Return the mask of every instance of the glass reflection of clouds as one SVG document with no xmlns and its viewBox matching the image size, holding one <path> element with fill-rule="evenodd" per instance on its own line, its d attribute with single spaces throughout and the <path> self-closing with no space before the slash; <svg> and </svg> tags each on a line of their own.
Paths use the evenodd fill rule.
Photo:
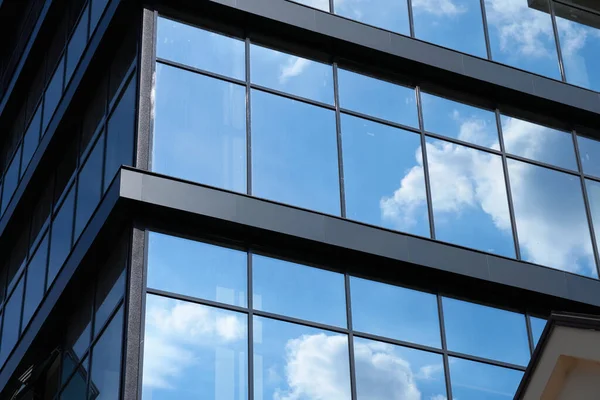
<svg viewBox="0 0 600 400">
<path fill-rule="evenodd" d="M 408 5 L 406 0 L 334 0 L 334 9 L 336 14 L 374 26 L 409 36 L 410 32 L 408 9 Z"/>
<path fill-rule="evenodd" d="M 514 396 L 524 372 L 503 368 L 458 358 L 450 357 L 449 362 L 453 398 L 460 400 L 511 400 Z"/>
<path fill-rule="evenodd" d="M 577 138 L 582 167 L 585 174 L 594 176 L 600 178 L 600 141 L 580 136 L 577 137 Z"/>
<path fill-rule="evenodd" d="M 210 307 L 156 296 L 148 295 L 146 299 L 146 321 L 144 351 L 143 398 L 155 400 L 176 398 L 182 400 L 205 398 L 220 400 L 242 400 L 247 398 L 247 317 L 242 314 Z"/>
<path fill-rule="evenodd" d="M 595 238 L 597 244 L 600 243 L 600 182 L 586 179 L 586 187 L 589 201 L 590 209 L 591 216 L 594 229 Z"/>
<path fill-rule="evenodd" d="M 536 346 L 546 325 L 547 321 L 545 319 L 533 317 L 529 316 L 531 328 L 533 342 L 534 346 Z"/>
</svg>

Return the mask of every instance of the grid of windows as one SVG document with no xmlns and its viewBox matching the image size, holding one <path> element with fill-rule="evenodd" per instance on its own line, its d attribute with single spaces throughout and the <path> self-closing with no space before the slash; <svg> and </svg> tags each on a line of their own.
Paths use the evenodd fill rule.
<svg viewBox="0 0 600 400">
<path fill-rule="evenodd" d="M 485 110 L 408 87 L 363 75 L 338 66 L 317 62 L 159 17 L 157 38 L 156 95 L 151 169 L 157 172 L 421 236 L 597 278 L 597 254 L 593 223 L 599 224 L 597 168 L 600 146 L 597 141 L 516 118 L 499 110 Z"/>
<path fill-rule="evenodd" d="M 449 0 L 443 1 L 413 0 L 290 0 L 370 25 L 479 57 L 485 58 L 551 78 L 563 81 L 600 92 L 600 15 L 594 12 L 575 7 L 558 0 Z"/>
<path fill-rule="evenodd" d="M 518 313 L 364 279 L 245 251 L 149 231 L 148 238 L 146 307 L 143 370 L 143 399 L 196 398 L 200 396 L 222 400 L 307 398 L 311 399 L 420 399 L 501 399 L 513 397 L 545 321 Z"/>
</svg>

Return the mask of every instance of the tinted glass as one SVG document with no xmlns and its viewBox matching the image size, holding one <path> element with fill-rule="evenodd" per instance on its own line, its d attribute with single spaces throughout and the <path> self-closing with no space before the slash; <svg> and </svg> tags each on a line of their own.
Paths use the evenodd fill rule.
<svg viewBox="0 0 600 400">
<path fill-rule="evenodd" d="M 579 136 L 577 138 L 579 151 L 583 170 L 584 174 L 592 175 L 600 178 L 600 141 L 599 141 Z"/>
<path fill-rule="evenodd" d="M 63 65 L 64 59 L 62 57 L 46 89 L 44 97 L 44 106 L 43 119 L 42 132 L 45 132 L 46 128 L 58 105 L 62 96 L 64 73 Z"/>
<path fill-rule="evenodd" d="M 565 132 L 556 130 L 511 117 L 501 116 L 502 130 L 506 152 L 514 154 L 523 157 L 569 169 L 576 170 L 577 164 L 575 155 L 572 134 Z"/>
<path fill-rule="evenodd" d="M 456 50 L 480 57 L 487 58 L 480 0 L 456 0 L 450 1 L 412 0 L 414 28 L 416 37 L 420 39 Z"/>
<path fill-rule="evenodd" d="M 421 135 L 348 115 L 341 114 L 342 150 L 344 173 L 346 212 L 348 218 L 368 223 L 424 236 L 430 236 L 424 177 L 422 165 Z"/>
<path fill-rule="evenodd" d="M 27 267 L 27 278 L 23 310 L 23 328 L 26 327 L 35 311 L 39 305 L 45 292 L 45 283 L 46 267 L 48 256 L 48 236 L 45 235 Z"/>
<path fill-rule="evenodd" d="M 252 255 L 253 283 L 253 305 L 255 309 L 341 327 L 346 327 L 346 305 L 344 279 L 342 274 L 257 255 Z"/>
<path fill-rule="evenodd" d="M 152 167 L 154 171 L 226 189 L 242 192 L 246 192 L 246 132 L 245 87 L 163 65 L 157 64 L 156 105 L 153 144 Z"/>
<path fill-rule="evenodd" d="M 457 358 L 451 357 L 449 359 L 453 398 L 463 400 L 509 400 L 513 399 L 519 384 L 523 376 L 523 372 Z"/>
<path fill-rule="evenodd" d="M 136 93 L 135 76 L 130 82 L 127 88 L 115 109 L 109 119 L 107 132 L 106 157 L 104 177 L 104 190 L 106 190 L 121 165 L 133 165 L 133 156 L 135 121 L 135 97 Z"/>
<path fill-rule="evenodd" d="M 591 216 L 593 223 L 596 243 L 600 243 L 600 182 L 590 180 L 586 178 L 586 186 L 590 209 Z"/>
<path fill-rule="evenodd" d="M 88 349 L 91 341 L 92 309 L 93 293 L 86 292 L 83 298 L 79 299 L 78 305 L 72 314 L 69 319 L 69 324 L 65 338 L 65 353 L 76 363 L 81 360 Z"/>
<path fill-rule="evenodd" d="M 444 318 L 448 349 L 463 353 L 525 366 L 529 363 L 530 353 L 526 323 L 524 315 L 490 307 L 443 297 Z"/>
<path fill-rule="evenodd" d="M 21 173 L 21 177 L 23 175 L 34 153 L 38 146 L 40 137 L 40 129 L 41 113 L 42 107 L 40 106 L 36 111 L 34 115 L 24 136 Z"/>
<path fill-rule="evenodd" d="M 7 300 L 4 310 L 4 318 L 0 346 L 0 365 L 2 365 L 19 339 L 20 332 L 21 310 L 23 296 L 24 282 L 21 276 L 21 278 L 10 296 Z"/>
<path fill-rule="evenodd" d="M 81 365 L 77 366 L 77 372 L 73 374 L 69 382 L 63 390 L 60 396 L 60 400 L 80 400 L 86 398 L 87 383 L 87 379 L 89 371 L 89 361 L 87 357 L 86 358 Z M 63 377 L 63 379 L 67 377 Z"/>
<path fill-rule="evenodd" d="M 435 295 L 372 281 L 353 277 L 350 280 L 353 323 L 353 329 L 357 331 L 409 342 L 440 348 L 441 344 L 437 299 Z"/>
<path fill-rule="evenodd" d="M 86 7 L 70 39 L 67 49 L 67 56 L 65 80 L 67 84 L 69 82 L 73 72 L 74 71 L 85 48 L 87 43 L 88 8 Z M 97 2 L 97 0 L 93 0 L 93 2 Z"/>
<path fill-rule="evenodd" d="M 102 192 L 102 167 L 104 151 L 104 135 L 102 135 L 97 142 L 82 168 L 79 174 L 77 197 L 77 202 L 75 226 L 75 240 L 78 238 L 99 203 Z"/>
<path fill-rule="evenodd" d="M 149 295 L 146 300 L 145 337 L 144 346 L 143 399 L 159 400 L 175 399 L 187 400 L 202 398 L 220 400 L 243 400 L 247 398 L 247 342 L 247 316 L 230 311 Z"/>
<path fill-rule="evenodd" d="M 567 82 L 600 92 L 600 16 L 561 4 L 555 3 L 556 22 L 559 36 L 564 67 Z"/>
<path fill-rule="evenodd" d="M 254 400 L 287 399 L 326 399 L 351 400 L 349 369 L 348 340 L 347 336 L 294 324 L 254 316 Z"/>
<path fill-rule="evenodd" d="M 334 0 L 334 9 L 336 14 L 371 25 L 409 36 L 410 34 L 408 11 L 408 6 L 406 0 Z"/>
<path fill-rule="evenodd" d="M 508 165 L 515 216 L 521 253 L 524 260 L 567 271 L 593 277 L 597 276 L 592 248 L 589 228 L 583 202 L 581 182 L 579 177 L 509 159 Z"/>
<path fill-rule="evenodd" d="M 329 11 L 329 0 L 292 0 L 292 1 L 322 10 L 327 11 Z"/>
<path fill-rule="evenodd" d="M 252 45 L 250 50 L 251 72 L 251 81 L 256 84 L 321 102 L 332 104 L 334 95 L 333 90 L 333 70 L 332 66 L 259 46 Z"/>
<path fill-rule="evenodd" d="M 427 151 L 433 209 L 437 239 L 509 257 L 515 257 L 514 242 L 508 205 L 502 158 L 497 155 L 436 139 L 427 138 Z"/>
<path fill-rule="evenodd" d="M 188 65 L 197 68 L 243 80 L 245 76 L 245 45 L 243 41 L 180 23 L 167 19 L 158 17 L 157 34 L 157 57 Z"/>
<path fill-rule="evenodd" d="M 50 251 L 48 271 L 47 288 L 52 284 L 62 265 L 71 251 L 71 246 L 74 210 L 74 190 L 71 189 L 69 193 L 66 197 L 52 224 Z"/>
<path fill-rule="evenodd" d="M 560 80 L 557 53 L 550 13 L 547 2 L 535 2 L 535 8 L 529 5 L 529 0 L 484 0 L 493 60 L 555 79 Z"/>
<path fill-rule="evenodd" d="M 125 270 L 123 265 L 124 261 L 120 260 L 111 259 L 103 269 L 96 286 L 95 301 L 95 312 L 94 317 L 95 321 L 94 328 L 94 335 L 97 335 L 116 307 L 125 294 L 125 285 L 126 277 Z"/>
<path fill-rule="evenodd" d="M 535 346 L 536 346 L 546 325 L 547 321 L 544 319 L 533 317 L 529 317 L 530 321 L 532 337 L 534 345 Z"/>
<path fill-rule="evenodd" d="M 247 300 L 247 256 L 245 252 L 162 234 L 151 232 L 149 238 L 147 287 L 235 305 L 246 306 Z"/>
<path fill-rule="evenodd" d="M 340 199 L 335 115 L 333 111 L 259 91 L 252 90 L 252 194 L 257 196 L 335 215 L 340 215 Z"/>
<path fill-rule="evenodd" d="M 97 25 L 101 17 L 108 2 L 108 0 L 92 0 L 91 6 L 90 27 L 90 37 L 92 32 L 94 32 L 95 28 Z"/>
<path fill-rule="evenodd" d="M 122 333 L 123 323 L 123 310 L 121 309 L 116 314 L 108 326 L 94 346 L 92 350 L 92 364 L 90 386 L 94 400 L 110 400 L 119 398 L 120 388 L 121 366 Z"/>
<path fill-rule="evenodd" d="M 499 150 L 499 144 L 495 113 L 493 112 L 425 93 L 421 93 L 422 107 L 424 128 L 426 131 L 446 136 L 497 150 Z"/>
<path fill-rule="evenodd" d="M 2 190 L 2 208 L 0 214 L 3 214 L 7 207 L 18 185 L 19 181 L 19 171 L 21 154 L 20 154 L 22 147 L 19 147 L 16 153 L 7 169 L 5 174 L 4 179 Z"/>
<path fill-rule="evenodd" d="M 441 400 L 446 398 L 445 376 L 442 355 L 354 337 L 354 353 L 356 377 L 357 400 L 388 399 L 414 399 Z"/>
<path fill-rule="evenodd" d="M 339 88 L 339 99 L 341 107 L 350 110 L 370 115 L 375 117 L 410 126 L 418 127 L 418 120 L 414 89 L 408 88 L 345 70 L 339 68 L 338 72 Z"/>
</svg>

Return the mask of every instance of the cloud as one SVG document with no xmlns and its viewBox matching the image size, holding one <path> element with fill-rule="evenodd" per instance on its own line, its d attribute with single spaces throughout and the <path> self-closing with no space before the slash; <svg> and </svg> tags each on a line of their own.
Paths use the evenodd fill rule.
<svg viewBox="0 0 600 400">
<path fill-rule="evenodd" d="M 425 12 L 439 16 L 455 16 L 467 12 L 467 7 L 463 4 L 457 5 L 450 0 L 412 0 L 413 9 L 416 11 L 420 11 Z"/>
<path fill-rule="evenodd" d="M 291 78 L 301 75 L 308 66 L 310 65 L 311 61 L 306 59 L 294 56 L 287 56 L 287 60 L 285 64 L 281 66 L 279 77 L 279 83 L 284 84 Z"/>
</svg>

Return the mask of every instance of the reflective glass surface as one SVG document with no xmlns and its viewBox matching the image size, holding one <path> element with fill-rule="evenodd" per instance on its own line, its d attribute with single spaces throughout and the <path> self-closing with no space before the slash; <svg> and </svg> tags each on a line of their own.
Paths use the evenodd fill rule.
<svg viewBox="0 0 600 400">
<path fill-rule="evenodd" d="M 255 309 L 341 327 L 346 327 L 346 304 L 344 278 L 342 274 L 257 255 L 252 255 L 253 285 L 253 305 Z"/>
<path fill-rule="evenodd" d="M 48 271 L 47 287 L 48 289 L 54 280 L 71 249 L 72 233 L 74 213 L 74 190 L 71 188 L 55 218 L 52 225 L 51 240 Z"/>
<path fill-rule="evenodd" d="M 93 400 L 111 400 L 119 398 L 120 390 L 121 366 L 122 335 L 123 323 L 123 308 L 117 312 L 108 326 L 94 346 L 92 350 L 92 362 L 90 386 L 90 392 L 94 393 Z"/>
<path fill-rule="evenodd" d="M 441 343 L 437 299 L 435 295 L 390 285 L 368 280 L 352 277 L 350 283 L 353 329 L 357 331 L 433 347 L 441 347 Z"/>
<path fill-rule="evenodd" d="M 536 346 L 546 325 L 547 321 L 544 319 L 533 317 L 529 317 L 530 320 L 531 330 L 533 341 L 534 346 Z"/>
<path fill-rule="evenodd" d="M 303 326 L 254 316 L 254 400 L 289 399 L 326 399 L 351 400 L 349 368 L 348 340 L 347 336 Z"/>
<path fill-rule="evenodd" d="M 521 314 L 448 298 L 443 298 L 444 316 L 447 344 L 449 350 L 525 366 L 529 363 L 530 354 L 525 317 Z"/>
<path fill-rule="evenodd" d="M 77 195 L 77 201 L 75 225 L 75 239 L 76 241 L 83 229 L 87 224 L 92 214 L 96 208 L 100 200 L 102 192 L 102 167 L 104 152 L 104 135 L 102 135 L 96 143 L 85 163 L 81 168 L 79 175 Z"/>
<path fill-rule="evenodd" d="M 325 11 L 329 11 L 329 0 L 290 0 L 297 3 L 302 4 L 315 8 Z"/>
<path fill-rule="evenodd" d="M 94 330 L 94 336 L 98 336 L 97 335 L 116 307 L 125 294 L 125 289 L 126 273 L 122 260 L 112 260 L 108 263 L 108 267 L 104 269 L 96 285 L 95 299 Z"/>
<path fill-rule="evenodd" d="M 335 115 L 333 111 L 259 91 L 254 89 L 251 94 L 252 104 L 252 195 L 330 214 L 340 215 L 339 175 Z"/>
<path fill-rule="evenodd" d="M 443 359 L 441 355 L 354 337 L 354 351 L 356 378 L 357 400 L 389 399 L 414 399 L 441 400 L 446 399 L 446 392 Z"/>
<path fill-rule="evenodd" d="M 531 7 L 528 0 L 484 0 L 493 60 L 555 79 L 560 80 L 560 76 L 556 46 L 548 2 L 536 2 L 536 7 Z"/>
<path fill-rule="evenodd" d="M 594 232 L 597 244 L 600 244 L 600 182 L 590 180 L 586 179 L 585 181 L 589 203 L 591 216 L 593 222 Z"/>
<path fill-rule="evenodd" d="M 149 400 L 174 399 L 187 400 L 202 398 L 221 400 L 243 400 L 247 398 L 247 342 L 247 316 L 233 312 L 156 296 L 148 295 L 146 299 L 143 386 L 143 399 Z"/>
<path fill-rule="evenodd" d="M 339 93 L 339 101 L 342 108 L 413 127 L 418 127 L 418 119 L 415 94 L 414 89 L 401 86 L 342 69 L 338 69 Z"/>
<path fill-rule="evenodd" d="M 334 9 L 336 14 L 371 25 L 409 36 L 410 32 L 407 0 L 334 0 Z"/>
<path fill-rule="evenodd" d="M 600 92 L 600 16 L 558 3 L 555 3 L 554 7 L 565 73 L 567 82 Z"/>
<path fill-rule="evenodd" d="M 573 170 L 577 170 L 577 163 L 574 148 L 572 135 L 573 134 L 549 128 L 512 117 L 502 116 L 501 118 L 503 139 L 504 138 L 505 151 L 519 156 Z"/>
<path fill-rule="evenodd" d="M 3 214 L 7 207 L 18 185 L 19 181 L 19 169 L 20 165 L 21 151 L 22 147 L 19 147 L 16 152 L 11 162 L 6 171 L 4 178 L 2 189 L 2 208 L 0 214 Z"/>
<path fill-rule="evenodd" d="M 246 132 L 245 87 L 157 63 L 156 98 L 153 143 L 152 170 L 161 173 L 226 189 L 242 192 L 246 192 Z M 272 116 L 271 109 L 268 114 Z"/>
<path fill-rule="evenodd" d="M 27 277 L 23 309 L 23 328 L 26 327 L 35 311 L 39 305 L 45 292 L 45 283 L 46 267 L 48 256 L 48 235 L 45 235 L 27 267 Z"/>
<path fill-rule="evenodd" d="M 88 8 L 86 7 L 69 41 L 67 49 L 67 56 L 65 78 L 65 82 L 68 83 L 72 75 L 87 44 L 88 12 Z"/>
<path fill-rule="evenodd" d="M 438 134 L 494 149 L 499 150 L 499 144 L 495 113 L 494 112 L 471 106 L 429 94 L 421 92 L 421 103 L 422 107 L 424 128 L 426 131 Z"/>
<path fill-rule="evenodd" d="M 43 119 L 42 132 L 45 132 L 46 129 L 54 112 L 62 97 L 63 84 L 64 78 L 64 66 L 63 68 L 64 56 L 58 64 L 52 77 L 46 89 L 44 97 L 44 106 Z"/>
<path fill-rule="evenodd" d="M 21 176 L 23 175 L 34 153 L 38 146 L 40 137 L 40 130 L 41 112 L 42 108 L 43 107 L 39 106 L 35 113 L 25 133 L 23 141 L 23 151 L 21 165 L 22 163 L 21 172 Z"/>
<path fill-rule="evenodd" d="M 89 371 L 89 361 L 87 357 L 77 368 L 77 372 L 73 374 L 69 382 L 63 390 L 60 396 L 60 400 L 79 400 L 87 398 L 86 396 L 87 386 L 87 379 Z M 62 379 L 65 379 L 64 375 Z"/>
<path fill-rule="evenodd" d="M 4 316 L 0 346 L 0 366 L 2 365 L 18 341 L 20 333 L 21 309 L 23 297 L 24 281 L 21 277 L 15 287 L 15 288 L 10 296 L 7 300 L 4 310 Z"/>
<path fill-rule="evenodd" d="M 428 237 L 430 235 L 424 177 L 422 163 L 421 138 L 419 134 L 391 127 L 352 116 L 341 114 L 342 145 L 345 191 L 346 213 L 348 218 L 368 223 Z"/>
<path fill-rule="evenodd" d="M 600 177 L 600 141 L 595 140 L 580 136 L 577 137 L 577 138 L 580 157 L 583 170 L 585 174 L 596 176 L 596 177 Z"/>
<path fill-rule="evenodd" d="M 90 28 L 90 37 L 99 21 L 108 2 L 108 0 L 92 0 L 91 5 Z"/>
<path fill-rule="evenodd" d="M 88 349 L 91 341 L 92 309 L 92 302 L 93 300 L 92 293 L 86 293 L 84 298 L 78 300 L 78 305 L 68 320 L 70 321 L 65 339 L 66 355 L 74 360 L 73 364 L 81 360 Z M 100 329 L 101 327 L 96 328 Z"/>
<path fill-rule="evenodd" d="M 559 269 L 596 278 L 597 274 L 592 248 L 589 227 L 584 207 L 580 177 L 575 176 L 514 160 L 507 160 L 518 235 L 522 258 L 528 261 Z"/>
<path fill-rule="evenodd" d="M 157 57 L 188 65 L 196 68 L 243 80 L 245 76 L 245 43 L 241 40 L 232 38 L 171 20 L 159 17 L 157 32 Z"/>
<path fill-rule="evenodd" d="M 244 252 L 172 236 L 151 232 L 149 238 L 147 287 L 239 306 L 246 306 L 247 300 L 247 254 Z"/>
<path fill-rule="evenodd" d="M 509 400 L 513 399 L 523 375 L 521 371 L 508 369 L 452 357 L 449 357 L 449 363 L 453 398 L 461 400 Z"/>
<path fill-rule="evenodd" d="M 333 82 L 333 70 L 332 66 L 252 44 L 250 51 L 250 67 L 252 83 L 284 92 L 322 102 L 332 104 L 334 99 Z"/>
<path fill-rule="evenodd" d="M 427 152 L 435 227 L 437 239 L 509 257 L 515 257 L 514 244 L 501 156 L 432 138 L 427 138 Z"/>
<path fill-rule="evenodd" d="M 487 58 L 480 0 L 412 0 L 414 28 L 416 38 L 480 57 Z"/>
</svg>

